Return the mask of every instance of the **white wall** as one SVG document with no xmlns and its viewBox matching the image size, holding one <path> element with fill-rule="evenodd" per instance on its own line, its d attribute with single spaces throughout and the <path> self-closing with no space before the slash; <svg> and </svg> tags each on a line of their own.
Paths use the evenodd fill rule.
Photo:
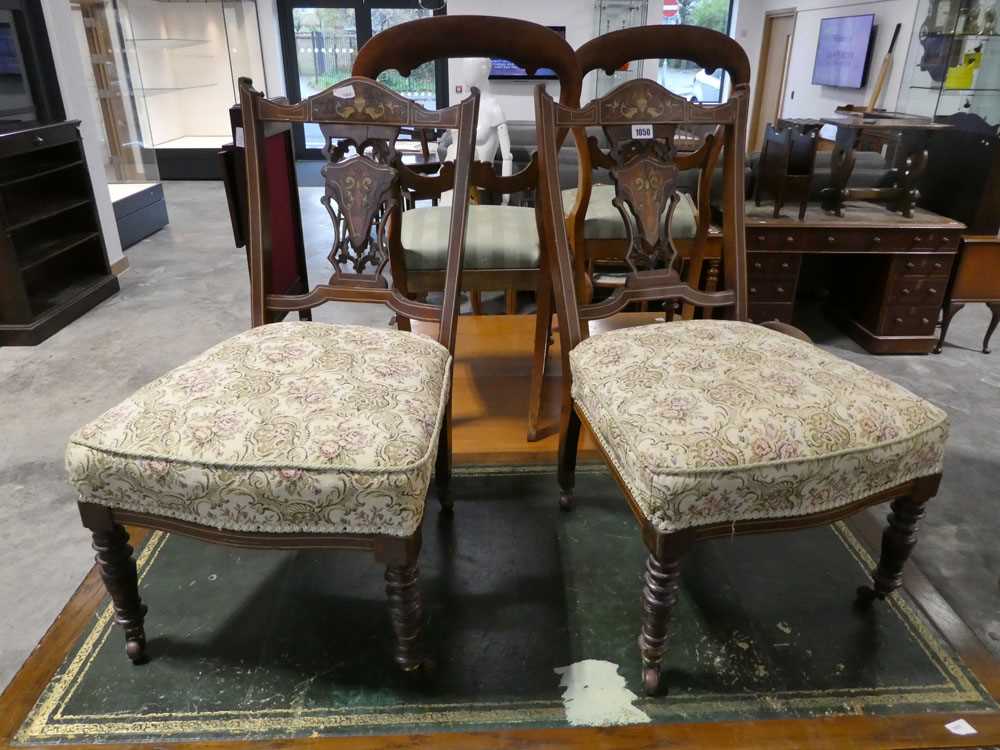
<svg viewBox="0 0 1000 750">
<path fill-rule="evenodd" d="M 65 111 L 68 119 L 79 119 L 84 148 L 109 261 L 112 265 L 123 257 L 122 249 L 109 192 L 99 125 L 90 99 L 92 92 L 88 86 L 84 59 L 76 37 L 73 17 L 68 2 L 53 2 L 42 3 L 44 16 Z"/>
<path fill-rule="evenodd" d="M 789 10 L 797 11 L 783 111 L 785 117 L 819 117 L 833 115 L 837 105 L 866 103 L 877 78 L 882 59 L 886 52 L 896 23 L 903 24 L 895 51 L 893 68 L 878 105 L 887 109 L 895 109 L 902 81 L 907 46 L 913 30 L 917 6 L 917 0 L 874 0 L 854 2 L 842 0 L 801 0 L 797 3 L 786 0 L 740 0 L 733 32 L 736 39 L 746 50 L 751 62 L 752 78 L 755 84 L 766 13 Z M 820 20 L 828 17 L 874 13 L 878 27 L 867 84 L 862 90 L 813 85 L 811 81 Z"/>
</svg>

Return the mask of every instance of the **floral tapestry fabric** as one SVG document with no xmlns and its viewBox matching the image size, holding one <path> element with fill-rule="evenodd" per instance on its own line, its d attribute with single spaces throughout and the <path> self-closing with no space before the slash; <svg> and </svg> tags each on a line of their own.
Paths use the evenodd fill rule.
<svg viewBox="0 0 1000 750">
<path fill-rule="evenodd" d="M 704 320 L 642 326 L 603 333 L 582 341 L 570 354 L 574 399 L 648 520 L 662 533 L 720 522 L 805 515 L 841 507 L 915 478 L 940 473 L 949 425 L 946 413 L 890 381 L 798 339 L 751 323 Z"/>
<path fill-rule="evenodd" d="M 258 327 L 229 339 L 151 383 L 71 436 L 66 456 L 68 475 L 83 501 L 186 520 L 234 531 L 346 533 L 410 536 L 421 522 L 449 389 L 450 354 L 433 339 L 406 332 L 310 322 L 286 322 Z"/>
</svg>

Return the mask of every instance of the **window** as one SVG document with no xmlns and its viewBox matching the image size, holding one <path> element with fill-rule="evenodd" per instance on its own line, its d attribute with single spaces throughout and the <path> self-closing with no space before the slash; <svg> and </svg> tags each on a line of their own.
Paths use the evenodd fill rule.
<svg viewBox="0 0 1000 750">
<path fill-rule="evenodd" d="M 660 61 L 657 79 L 659 83 L 677 95 L 703 102 L 720 102 L 722 98 L 723 74 L 720 69 L 710 75 L 689 61 L 665 59 Z M 732 0 L 663 0 L 663 23 L 670 25 L 684 24 L 705 27 L 728 34 L 732 9 Z"/>
</svg>

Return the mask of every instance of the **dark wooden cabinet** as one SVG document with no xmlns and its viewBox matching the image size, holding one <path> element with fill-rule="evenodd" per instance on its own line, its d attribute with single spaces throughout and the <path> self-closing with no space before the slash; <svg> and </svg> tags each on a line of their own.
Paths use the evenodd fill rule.
<svg viewBox="0 0 1000 750">
<path fill-rule="evenodd" d="M 934 332 L 965 225 L 918 208 L 909 219 L 875 204 L 858 202 L 846 204 L 842 219 L 810 206 L 803 221 L 772 217 L 766 208 L 748 207 L 746 222 L 749 313 L 752 322 L 775 320 L 792 324 L 802 255 L 812 254 L 837 255 L 836 276 L 831 282 L 831 310 L 854 339 L 872 353 L 929 353 L 936 344 Z"/>
<path fill-rule="evenodd" d="M 48 337 L 120 289 L 117 280 L 110 271 L 77 121 L 42 126 L 0 135 L 0 345 L 34 345 Z"/>
</svg>

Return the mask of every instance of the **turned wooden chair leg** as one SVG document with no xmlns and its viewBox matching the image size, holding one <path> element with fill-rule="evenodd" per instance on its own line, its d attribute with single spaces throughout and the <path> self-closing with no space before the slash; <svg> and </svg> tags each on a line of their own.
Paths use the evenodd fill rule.
<svg viewBox="0 0 1000 750">
<path fill-rule="evenodd" d="M 135 665 L 147 661 L 144 619 L 147 609 L 141 600 L 138 590 L 138 577 L 136 564 L 132 556 L 134 550 L 128 543 L 129 537 L 125 528 L 114 522 L 110 511 L 106 508 L 88 503 L 79 503 L 79 509 L 84 525 L 92 532 L 93 548 L 96 552 L 95 560 L 106 589 L 113 602 L 116 622 L 123 628 L 126 641 L 126 654 Z"/>
<path fill-rule="evenodd" d="M 680 570 L 680 559 L 687 544 L 673 545 L 669 542 L 659 545 L 662 551 L 658 554 L 651 551 L 647 559 L 642 596 L 642 627 L 639 639 L 639 645 L 642 661 L 644 689 L 647 695 L 655 695 L 660 689 L 661 665 L 666 649 L 672 612 L 678 598 Z"/>
<path fill-rule="evenodd" d="M 422 599 L 419 588 L 419 571 L 416 561 L 410 563 L 387 566 L 385 576 L 389 610 L 396 641 L 394 659 L 401 669 L 408 672 L 419 669 L 424 663 L 420 648 L 420 637 L 423 625 L 423 610 Z"/>
<path fill-rule="evenodd" d="M 1000 321 L 1000 303 L 997 302 L 993 303 L 986 303 L 991 311 L 991 320 L 989 324 L 983 341 L 982 348 L 983 353 L 987 354 L 991 353 L 989 346 L 990 340 Z"/>
<path fill-rule="evenodd" d="M 581 421 L 571 402 L 567 400 L 562 409 L 560 424 L 558 456 L 558 479 L 560 486 L 560 508 L 564 510 L 570 510 L 574 504 L 575 471 L 581 427 Z"/>
<path fill-rule="evenodd" d="M 876 568 L 872 572 L 872 586 L 861 586 L 857 591 L 859 603 L 866 604 L 876 599 L 883 600 L 902 585 L 902 574 L 905 564 L 917 542 L 919 523 L 925 512 L 925 504 L 935 493 L 940 476 L 926 478 L 918 482 L 918 489 L 910 496 L 898 498 L 891 503 L 891 512 L 887 518 L 888 524 L 882 535 L 880 559 Z"/>
</svg>

